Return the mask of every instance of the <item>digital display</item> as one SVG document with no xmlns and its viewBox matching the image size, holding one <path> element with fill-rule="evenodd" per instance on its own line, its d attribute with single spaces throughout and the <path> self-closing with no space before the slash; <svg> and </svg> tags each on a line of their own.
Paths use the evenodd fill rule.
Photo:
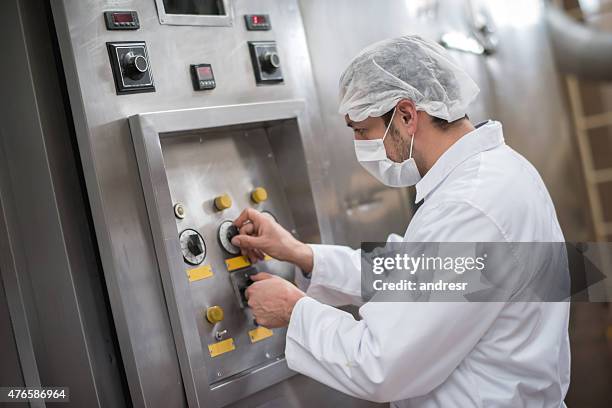
<svg viewBox="0 0 612 408">
<path fill-rule="evenodd" d="M 131 13 L 115 13 L 112 15 L 114 23 L 130 23 L 134 21 L 133 16 Z"/>
<path fill-rule="evenodd" d="M 265 16 L 254 15 L 253 17 L 252 15 L 252 20 L 253 24 L 264 24 L 267 22 Z"/>
<path fill-rule="evenodd" d="M 223 0 L 163 0 L 166 15 L 167 14 L 178 14 L 201 15 L 217 15 L 221 16 L 226 14 Z"/>
<path fill-rule="evenodd" d="M 247 30 L 252 31 L 267 31 L 271 29 L 271 23 L 269 15 L 265 14 L 244 14 Z"/>
<path fill-rule="evenodd" d="M 209 80 L 213 79 L 212 70 L 210 66 L 202 66 L 197 68 L 197 72 L 200 79 L 205 80 Z"/>
</svg>

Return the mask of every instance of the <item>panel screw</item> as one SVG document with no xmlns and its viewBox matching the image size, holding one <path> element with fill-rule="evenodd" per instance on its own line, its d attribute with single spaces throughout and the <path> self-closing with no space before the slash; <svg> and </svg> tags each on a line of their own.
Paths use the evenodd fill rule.
<svg viewBox="0 0 612 408">
<path fill-rule="evenodd" d="M 181 203 L 176 203 L 174 206 L 174 213 L 177 219 L 184 219 L 186 215 L 186 210 L 183 204 Z"/>
</svg>

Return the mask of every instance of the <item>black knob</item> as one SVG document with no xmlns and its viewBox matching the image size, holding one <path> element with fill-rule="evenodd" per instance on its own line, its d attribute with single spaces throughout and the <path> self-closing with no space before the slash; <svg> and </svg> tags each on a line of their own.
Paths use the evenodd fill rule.
<svg viewBox="0 0 612 408">
<path fill-rule="evenodd" d="M 202 246 L 202 243 L 199 237 L 200 236 L 193 234 L 195 235 L 190 235 L 187 242 L 187 247 L 188 249 L 193 255 L 198 256 L 204 252 L 204 250 Z"/>
<path fill-rule="evenodd" d="M 132 79 L 135 80 L 142 78 L 148 69 L 148 62 L 144 56 L 139 54 L 134 54 L 133 52 L 129 52 L 125 54 L 123 60 L 124 70 L 127 76 Z"/>
<path fill-rule="evenodd" d="M 239 235 L 239 231 L 238 227 L 232 224 L 232 225 L 228 227 L 227 232 L 227 238 L 231 243 L 232 238 L 237 235 Z"/>
<path fill-rule="evenodd" d="M 280 59 L 277 52 L 273 51 L 267 51 L 260 59 L 262 68 L 265 72 L 269 73 L 273 73 L 281 67 Z"/>
</svg>

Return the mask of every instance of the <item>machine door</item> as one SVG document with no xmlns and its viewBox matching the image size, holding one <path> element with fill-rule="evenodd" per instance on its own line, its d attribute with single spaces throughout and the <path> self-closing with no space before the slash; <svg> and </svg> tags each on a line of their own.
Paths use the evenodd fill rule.
<svg viewBox="0 0 612 408">
<path fill-rule="evenodd" d="M 317 224 L 311 192 L 300 198 L 293 195 L 292 187 L 301 176 L 300 186 L 309 186 L 299 129 L 300 102 L 279 102 L 143 114 L 129 119 L 156 252 L 187 394 L 191 406 L 209 406 L 211 400 L 222 406 L 292 376 L 284 361 L 285 329 L 268 329 L 257 325 L 245 299 L 245 290 L 251 284 L 250 275 L 264 270 L 292 281 L 295 266 L 269 258 L 252 265 L 230 241 L 238 232 L 232 222 L 245 208 L 254 208 L 270 217 L 298 236 L 295 218 L 302 224 Z"/>
</svg>

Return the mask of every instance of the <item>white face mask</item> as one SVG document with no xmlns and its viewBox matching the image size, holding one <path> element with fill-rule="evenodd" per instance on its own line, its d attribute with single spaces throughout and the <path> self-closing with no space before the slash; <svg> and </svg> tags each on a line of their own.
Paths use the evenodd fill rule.
<svg viewBox="0 0 612 408">
<path fill-rule="evenodd" d="M 366 140 L 354 140 L 356 155 L 359 162 L 368 172 L 385 185 L 392 187 L 408 187 L 416 184 L 421 178 L 418 168 L 412 154 L 414 135 L 412 135 L 409 158 L 405 161 L 401 163 L 396 163 L 388 158 L 384 144 L 385 139 L 389 130 L 395 115 L 396 110 L 394 109 L 393 115 L 382 139 Z"/>
</svg>

